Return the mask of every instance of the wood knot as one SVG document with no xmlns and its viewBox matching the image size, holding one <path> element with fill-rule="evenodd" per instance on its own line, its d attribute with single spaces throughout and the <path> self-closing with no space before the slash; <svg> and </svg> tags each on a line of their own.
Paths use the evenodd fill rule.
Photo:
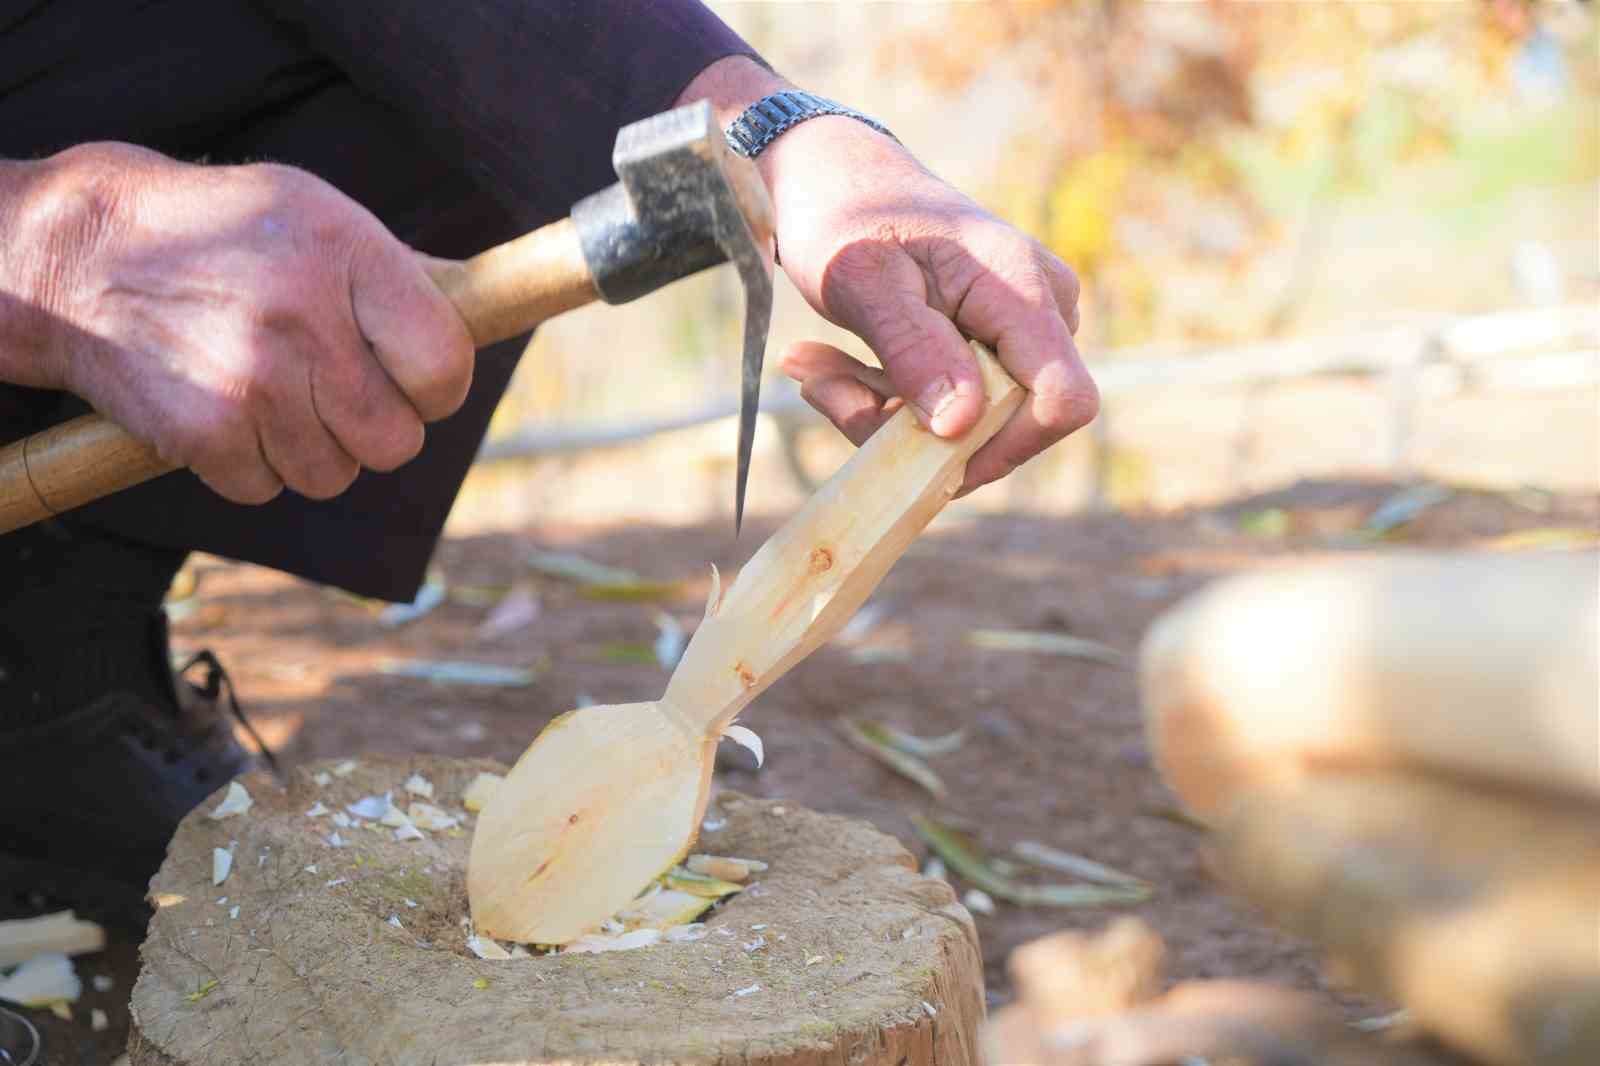
<svg viewBox="0 0 1600 1066">
<path fill-rule="evenodd" d="M 833 566 L 834 558 L 832 551 L 825 547 L 819 547 L 812 550 L 809 559 L 809 572 L 814 575 L 825 572 Z"/>
<path fill-rule="evenodd" d="M 755 676 L 752 670 L 742 660 L 735 666 L 735 671 L 742 686 L 747 689 L 753 687 L 755 683 Z"/>
<path fill-rule="evenodd" d="M 579 813 L 575 812 L 569 816 L 568 823 L 570 825 L 576 825 L 579 821 L 580 816 Z"/>
</svg>

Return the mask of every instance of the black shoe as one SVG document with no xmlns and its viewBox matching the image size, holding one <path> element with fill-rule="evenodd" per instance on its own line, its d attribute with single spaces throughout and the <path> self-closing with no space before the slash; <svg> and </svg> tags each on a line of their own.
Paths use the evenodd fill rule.
<svg viewBox="0 0 1600 1066">
<path fill-rule="evenodd" d="M 241 721 L 274 772 L 276 763 L 240 711 L 230 682 L 213 654 L 202 651 L 175 673 L 165 672 L 166 693 L 139 683 L 108 693 L 85 706 L 24 729 L 0 733 L 0 811 L 4 811 L 4 832 L 0 839 L 0 892 L 0 907 L 12 914 L 71 908 L 102 921 L 143 929 L 149 917 L 144 896 L 180 820 L 238 775 L 257 767 L 257 759 L 233 739 L 232 720 Z M 151 652 L 160 654 L 165 669 L 166 631 L 164 615 L 158 615 L 150 633 Z M 198 684 L 186 678 L 197 671 L 205 674 Z"/>
</svg>

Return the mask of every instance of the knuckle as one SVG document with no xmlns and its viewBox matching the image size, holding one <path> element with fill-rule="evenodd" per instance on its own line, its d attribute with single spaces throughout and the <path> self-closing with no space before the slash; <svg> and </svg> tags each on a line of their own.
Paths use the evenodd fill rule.
<svg viewBox="0 0 1600 1066">
<path fill-rule="evenodd" d="M 1040 424 L 1047 430 L 1059 437 L 1064 437 L 1086 426 L 1098 416 L 1101 404 L 1099 389 L 1085 373 L 1063 388 L 1037 395 L 1036 411 Z"/>
<path fill-rule="evenodd" d="M 287 480 L 290 487 L 303 496 L 315 500 L 328 500 L 342 494 L 356 479 L 359 474 L 359 464 L 352 460 L 344 461 L 329 458 L 303 467 Z"/>
<path fill-rule="evenodd" d="M 389 472 L 397 469 L 414 459 L 421 452 L 425 439 L 425 431 L 420 420 L 413 417 L 408 419 L 393 419 L 393 424 L 381 431 L 358 458 L 364 466 L 380 472 Z"/>
</svg>

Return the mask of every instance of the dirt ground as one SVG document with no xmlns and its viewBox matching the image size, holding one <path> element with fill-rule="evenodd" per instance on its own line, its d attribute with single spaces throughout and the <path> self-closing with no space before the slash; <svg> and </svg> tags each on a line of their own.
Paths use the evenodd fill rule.
<svg viewBox="0 0 1600 1066">
<path fill-rule="evenodd" d="M 1153 883 L 1154 898 L 1133 908 L 1166 938 L 1178 977 L 1237 976 L 1324 989 L 1313 951 L 1267 927 L 1220 891 L 1206 871 L 1200 834 L 1164 815 L 1174 803 L 1152 767 L 1141 728 L 1131 656 L 1154 616 L 1217 575 L 1350 551 L 1481 546 L 1514 531 L 1598 528 L 1600 501 L 1593 497 L 1457 491 L 1375 543 L 1357 536 L 1374 511 L 1402 487 L 1385 482 L 1321 481 L 1218 507 L 1163 515 L 979 515 L 935 524 L 888 576 L 871 603 L 880 620 L 863 639 L 824 647 L 756 701 L 741 720 L 763 734 L 768 760 L 763 768 L 729 744 L 719 758 L 718 786 L 869 820 L 927 857 L 907 816 L 926 811 L 966 827 L 995 855 L 1021 840 L 1039 841 L 1106 863 Z M 212 648 L 231 672 L 248 715 L 286 763 L 373 752 L 481 755 L 511 762 L 550 718 L 585 701 L 624 702 L 659 696 L 667 673 L 644 652 L 656 640 L 658 609 L 692 630 L 702 611 L 709 561 L 729 574 L 774 526 L 769 521 L 748 525 L 735 552 L 723 524 L 676 527 L 612 525 L 587 528 L 551 522 L 521 532 L 448 539 L 436 560 L 452 592 L 440 607 L 403 627 L 382 625 L 375 605 L 259 569 L 201 557 L 190 564 L 199 584 L 174 610 L 178 649 Z M 124 944 L 79 962 L 81 974 L 114 973 L 115 990 L 87 998 L 71 1024 L 43 1016 L 59 1054 L 51 1062 L 106 1063 L 119 1051 L 134 958 Z M 966 729 L 960 749 L 929 759 L 949 788 L 943 803 L 847 745 L 834 726 L 842 715 L 867 716 L 926 737 Z M 1112 911 L 1023 908 L 1001 903 L 994 915 L 977 914 L 991 1005 L 1011 995 L 1003 960 L 1017 944 L 1064 927 L 1098 927 Z M 677 587 L 660 602 L 610 602 L 588 598 L 571 582 L 539 575 L 525 561 L 531 548 L 573 551 Z M 1117 666 L 1039 653 L 980 649 L 966 639 L 977 627 L 1057 631 L 1102 642 L 1124 653 Z M 385 661 L 426 658 L 533 667 L 535 681 L 523 689 L 440 684 L 383 673 Z M 491 638 L 479 630 L 497 597 L 516 584 L 537 595 L 538 616 L 521 628 Z M 109 1007 L 111 1030 L 89 1034 L 89 1005 Z M 1353 1017 L 1385 1008 L 1327 991 Z"/>
</svg>

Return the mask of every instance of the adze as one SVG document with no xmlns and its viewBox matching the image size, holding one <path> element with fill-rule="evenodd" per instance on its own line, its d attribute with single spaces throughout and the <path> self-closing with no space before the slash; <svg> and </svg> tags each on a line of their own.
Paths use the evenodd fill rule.
<svg viewBox="0 0 1600 1066">
<path fill-rule="evenodd" d="M 733 154 L 715 124 L 709 104 L 704 101 L 638 121 L 618 131 L 612 159 L 620 181 L 576 204 L 569 216 L 462 262 L 425 257 L 428 274 L 459 310 L 477 348 L 522 334 L 546 320 L 599 299 L 613 305 L 627 302 L 710 266 L 732 261 L 746 295 L 736 493 L 736 531 L 742 520 L 763 363 L 772 307 L 772 215 L 766 190 L 752 163 Z M 101 415 L 91 413 L 0 448 L 0 534 L 23 527 L 173 470 L 153 449 Z"/>
</svg>

